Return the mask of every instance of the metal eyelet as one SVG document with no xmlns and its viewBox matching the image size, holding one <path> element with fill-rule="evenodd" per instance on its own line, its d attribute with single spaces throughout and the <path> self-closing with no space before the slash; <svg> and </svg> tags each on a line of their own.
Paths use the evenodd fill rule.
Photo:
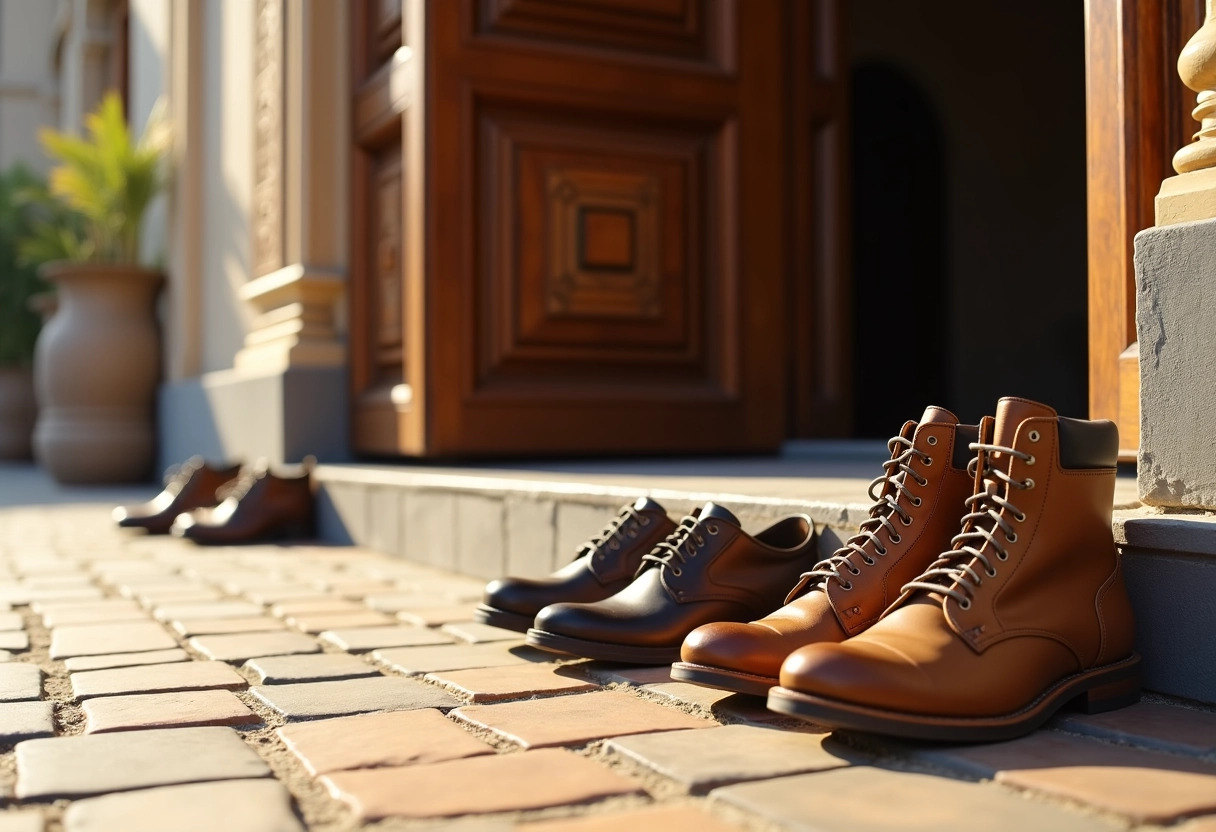
<svg viewBox="0 0 1216 832">
<path fill-rule="evenodd" d="M 936 437 L 931 435 L 927 439 L 927 443 L 932 446 L 936 445 L 938 441 Z"/>
<path fill-rule="evenodd" d="M 672 575 L 679 578 L 682 574 L 682 570 L 679 569 L 672 566 L 671 571 Z"/>
<path fill-rule="evenodd" d="M 1023 488 L 1026 490 L 1032 490 L 1035 486 L 1035 482 L 1032 478 L 1027 478 L 1023 483 Z"/>
<path fill-rule="evenodd" d="M 854 575 L 856 576 L 861 574 L 861 570 L 851 567 L 849 569 L 850 574 Z"/>
<path fill-rule="evenodd" d="M 998 560 L 1003 561 L 1008 561 L 1008 554 L 998 550 L 997 555 Z"/>
<path fill-rule="evenodd" d="M 989 578 L 996 578 L 998 573 L 994 570 L 984 570 Z"/>
<path fill-rule="evenodd" d="M 863 563 L 868 566 L 873 566 L 877 562 L 873 559 L 868 557 L 863 557 Z"/>
<path fill-rule="evenodd" d="M 880 556 L 886 556 L 888 552 L 886 548 L 876 548 L 875 551 Z"/>
<path fill-rule="evenodd" d="M 894 534 L 890 536 L 890 541 L 894 544 L 898 544 L 902 541 L 902 537 L 898 534 Z"/>
<path fill-rule="evenodd" d="M 636 539 L 638 535 L 636 530 L 632 529 L 628 529 L 626 533 L 628 537 L 632 539 Z"/>
<path fill-rule="evenodd" d="M 613 550 L 619 550 L 620 546 L 618 542 L 615 539 L 609 542 L 609 548 Z"/>
<path fill-rule="evenodd" d="M 1029 441 L 1034 442 L 1038 442 L 1041 437 L 1039 431 L 1035 430 L 1031 430 L 1028 434 Z"/>
<path fill-rule="evenodd" d="M 958 602 L 959 608 L 963 610 L 969 610 L 971 607 L 971 601 L 968 599 Z"/>
<path fill-rule="evenodd" d="M 1012 543 L 1016 543 L 1018 538 L 1017 533 L 1011 532 L 1006 534 L 1008 542 Z"/>
<path fill-rule="evenodd" d="M 905 526 L 905 527 L 909 527 L 913 524 L 913 520 L 910 516 L 906 519 L 901 516 L 901 524 Z"/>
<path fill-rule="evenodd" d="M 850 582 L 844 582 L 840 584 L 841 588 L 845 591 L 851 591 L 853 588 L 853 584 Z"/>
<path fill-rule="evenodd" d="M 1034 455 L 1030 455 L 1028 459 L 1026 460 L 1026 464 L 1032 466 L 1036 463 L 1036 458 Z"/>
<path fill-rule="evenodd" d="M 1026 521 L 1027 517 L 1025 513 L 1021 513 L 1021 514 L 1015 517 L 1015 520 L 1020 523 Z"/>
<path fill-rule="evenodd" d="M 706 525 L 706 529 L 709 534 L 713 535 L 717 535 L 719 532 L 719 527 L 715 524 L 711 523 Z"/>
<path fill-rule="evenodd" d="M 640 525 L 644 527 L 649 525 L 651 521 L 648 517 L 643 517 L 637 521 Z"/>
<path fill-rule="evenodd" d="M 918 497 L 913 497 L 911 501 L 913 506 L 918 507 L 922 505 L 922 498 Z"/>
<path fill-rule="evenodd" d="M 926 468 L 927 467 L 931 467 L 933 463 L 933 457 L 925 457 L 923 461 Z"/>
</svg>

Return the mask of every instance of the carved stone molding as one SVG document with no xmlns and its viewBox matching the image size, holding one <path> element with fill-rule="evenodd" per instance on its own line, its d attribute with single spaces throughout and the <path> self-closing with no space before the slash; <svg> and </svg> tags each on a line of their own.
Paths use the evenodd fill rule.
<svg viewBox="0 0 1216 832">
<path fill-rule="evenodd" d="M 236 355 L 236 369 L 267 371 L 284 370 L 291 366 L 342 366 L 345 362 L 345 347 L 339 336 L 338 308 L 345 289 L 345 275 L 338 273 L 307 269 L 304 265 L 294 264 L 251 281 L 239 289 L 241 299 L 253 305 L 258 312 L 242 350 Z"/>
<path fill-rule="evenodd" d="M 259 277 L 284 266 L 284 112 L 285 94 L 284 71 L 284 0 L 257 0 L 256 10 L 254 86 L 254 157 L 252 274 Z"/>
</svg>

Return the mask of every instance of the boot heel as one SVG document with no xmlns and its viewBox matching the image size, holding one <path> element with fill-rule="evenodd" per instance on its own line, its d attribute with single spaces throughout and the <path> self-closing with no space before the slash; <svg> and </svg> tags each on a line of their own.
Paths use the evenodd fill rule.
<svg viewBox="0 0 1216 832">
<path fill-rule="evenodd" d="M 1086 714 L 1098 714 L 1135 704 L 1140 700 L 1141 694 L 1139 679 L 1133 676 L 1093 687 L 1073 700 L 1073 705 Z"/>
</svg>

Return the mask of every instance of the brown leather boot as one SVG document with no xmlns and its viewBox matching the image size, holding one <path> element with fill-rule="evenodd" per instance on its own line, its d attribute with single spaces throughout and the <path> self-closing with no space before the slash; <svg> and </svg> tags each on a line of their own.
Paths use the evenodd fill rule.
<svg viewBox="0 0 1216 832">
<path fill-rule="evenodd" d="M 1064 704 L 1076 699 L 1091 713 L 1128 705 L 1139 699 L 1138 658 L 1134 651 L 1134 622 L 1110 528 L 1119 436 L 1113 422 L 1061 418 L 1048 406 L 1008 397 L 999 402 L 995 422 L 985 417 L 977 450 L 975 488 L 953 546 L 905 588 L 901 598 L 871 629 L 840 644 L 813 644 L 794 652 L 782 666 L 779 686 L 769 693 L 768 708 L 828 726 L 942 741 L 997 741 L 1025 734 L 1041 725 Z"/>
<path fill-rule="evenodd" d="M 138 506 L 116 507 L 111 515 L 118 525 L 125 528 L 141 528 L 152 534 L 167 534 L 178 515 L 196 509 L 216 506 L 220 501 L 217 491 L 235 479 L 240 473 L 240 465 L 213 467 L 201 457 L 194 456 L 166 474 L 163 491 L 149 502 Z"/>
<path fill-rule="evenodd" d="M 957 417 L 943 408 L 928 407 L 919 423 L 910 421 L 888 443 L 890 458 L 882 464 L 886 472 L 870 484 L 871 514 L 844 546 L 801 577 L 782 608 L 753 623 L 715 622 L 695 629 L 682 644 L 681 660 L 672 666 L 672 679 L 738 692 L 763 696 L 776 684 L 783 659 L 796 649 L 815 642 L 839 642 L 871 626 L 900 593 L 904 584 L 922 572 L 951 542 L 965 498 L 971 494 L 972 480 L 966 468 L 973 455 L 968 446 L 978 438 L 978 427 L 959 425 Z"/>
<path fill-rule="evenodd" d="M 172 526 L 172 534 L 203 544 L 241 544 L 281 538 L 306 538 L 314 535 L 314 507 L 311 472 L 316 460 L 309 456 L 301 466 L 302 472 L 296 476 L 283 476 L 272 473 L 264 462 L 245 470 L 235 482 L 220 492 L 224 499 L 218 506 L 179 515 Z"/>
<path fill-rule="evenodd" d="M 675 525 L 658 502 L 643 496 L 631 505 L 624 506 L 618 515 L 598 534 L 581 546 L 573 561 L 544 579 L 529 579 L 508 577 L 494 580 L 487 585 L 483 602 L 473 614 L 477 622 L 526 633 L 540 610 L 551 604 L 561 602 L 591 603 L 612 596 L 631 582 L 647 552 L 675 531 Z"/>
</svg>

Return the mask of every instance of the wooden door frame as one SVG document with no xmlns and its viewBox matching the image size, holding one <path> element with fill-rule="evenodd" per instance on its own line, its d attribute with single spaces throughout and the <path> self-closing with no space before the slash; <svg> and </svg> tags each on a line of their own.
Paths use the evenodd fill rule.
<svg viewBox="0 0 1216 832">
<path fill-rule="evenodd" d="M 1154 225 L 1154 200 L 1162 180 L 1173 173 L 1170 161 L 1175 151 L 1187 142 L 1196 125 L 1189 116 L 1194 96 L 1182 85 L 1175 68 L 1179 52 L 1203 21 L 1203 0 L 1085 0 L 1089 322 L 1089 388 L 1090 418 L 1114 419 L 1120 427 L 1122 460 L 1134 460 L 1139 443 L 1139 377 L 1136 338 L 1133 242 L 1136 232 Z"/>
</svg>

